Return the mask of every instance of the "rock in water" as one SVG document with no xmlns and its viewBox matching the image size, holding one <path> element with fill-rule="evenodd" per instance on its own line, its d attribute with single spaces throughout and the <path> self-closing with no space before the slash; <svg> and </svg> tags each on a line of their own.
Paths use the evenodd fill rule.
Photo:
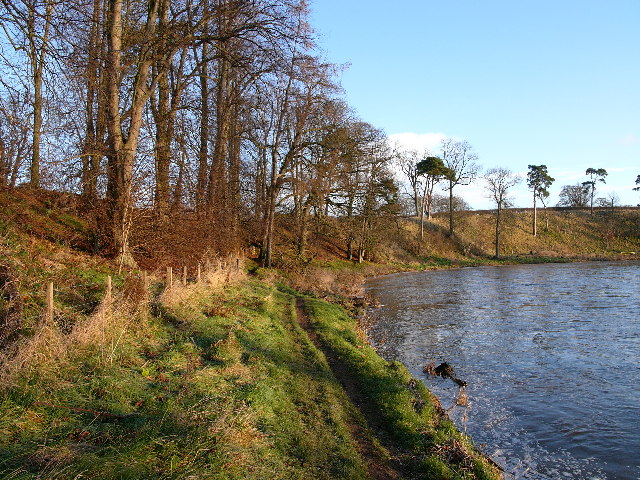
<svg viewBox="0 0 640 480">
<path fill-rule="evenodd" d="M 452 366 L 446 362 L 444 362 L 439 365 L 435 367 L 431 364 L 424 367 L 423 371 L 426 373 L 451 379 L 460 386 L 466 386 L 467 384 L 464 380 L 458 379 Z"/>
</svg>

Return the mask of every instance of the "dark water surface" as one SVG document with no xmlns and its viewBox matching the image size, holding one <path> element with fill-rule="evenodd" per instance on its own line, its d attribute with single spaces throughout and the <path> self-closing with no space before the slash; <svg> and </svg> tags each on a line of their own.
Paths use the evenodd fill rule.
<svg viewBox="0 0 640 480">
<path fill-rule="evenodd" d="M 369 280 L 368 291 L 379 299 L 383 306 L 372 312 L 375 322 L 368 334 L 384 358 L 400 360 L 440 398 L 445 409 L 453 405 L 459 387 L 450 380 L 424 375 L 421 367 L 430 362 L 447 362 L 454 366 L 459 378 L 468 382 L 466 389 L 470 404 L 467 408 L 457 406 L 449 413 L 453 420 L 470 434 L 481 448 L 505 468 L 509 478 L 544 479 L 640 479 L 640 262 L 588 263 L 487 267 L 390 275 Z"/>
</svg>

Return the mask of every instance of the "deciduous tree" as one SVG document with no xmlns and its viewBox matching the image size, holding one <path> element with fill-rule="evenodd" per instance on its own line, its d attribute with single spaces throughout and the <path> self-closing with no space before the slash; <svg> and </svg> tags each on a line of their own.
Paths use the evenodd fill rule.
<svg viewBox="0 0 640 480">
<path fill-rule="evenodd" d="M 422 184 L 417 166 L 419 161 L 420 156 L 417 150 L 403 150 L 397 147 L 394 153 L 395 160 L 397 165 L 409 184 L 410 191 L 409 193 L 414 209 L 414 214 L 416 217 L 420 215 L 420 191 Z"/>
<path fill-rule="evenodd" d="M 0 0 L 0 16 L 3 32 L 16 53 L 23 52 L 27 58 L 31 91 L 30 95 L 33 114 L 31 148 L 30 181 L 31 188 L 40 188 L 40 155 L 42 135 L 44 96 L 44 80 L 45 68 L 52 52 L 52 32 L 53 14 L 58 2 L 51 0 L 20 0 L 16 1 Z"/>
<path fill-rule="evenodd" d="M 441 150 L 442 154 L 441 157 L 444 163 L 453 173 L 448 179 L 449 205 L 449 234 L 454 235 L 454 225 L 453 190 L 456 185 L 467 185 L 473 182 L 480 172 L 480 167 L 476 163 L 478 158 L 477 154 L 473 151 L 472 147 L 467 141 L 458 141 L 450 138 L 442 140 Z"/>
<path fill-rule="evenodd" d="M 579 183 L 574 185 L 564 185 L 560 192 L 558 206 L 565 207 L 585 207 L 589 205 L 589 187 Z"/>
<path fill-rule="evenodd" d="M 27 162 L 30 149 L 30 133 L 29 124 L 23 121 L 28 117 L 27 104 L 18 92 L 9 92 L 6 97 L 0 99 L 0 185 L 15 187 L 23 165 Z"/>
<path fill-rule="evenodd" d="M 509 189 L 521 182 L 521 178 L 509 170 L 504 168 L 492 168 L 486 172 L 485 176 L 486 186 L 489 198 L 495 203 L 496 207 L 495 238 L 495 257 L 499 259 L 500 253 L 501 214 L 503 209 L 509 206 L 509 196 L 508 198 Z"/>
</svg>

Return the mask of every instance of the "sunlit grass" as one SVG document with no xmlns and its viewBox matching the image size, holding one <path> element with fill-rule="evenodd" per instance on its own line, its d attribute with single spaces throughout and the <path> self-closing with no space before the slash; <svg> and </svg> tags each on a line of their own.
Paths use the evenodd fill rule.
<svg viewBox="0 0 640 480">
<path fill-rule="evenodd" d="M 37 368 L 16 368 L 12 380 L 0 393 L 0 407 L 3 413 L 0 423 L 0 476 L 12 478 L 72 478 L 77 475 L 93 478 L 185 478 L 191 475 L 200 478 L 366 478 L 364 463 L 357 452 L 346 423 L 348 402 L 325 362 L 295 321 L 291 296 L 255 281 L 211 289 L 197 287 L 166 299 L 155 317 L 139 312 L 134 325 L 122 333 L 123 322 L 110 323 L 109 343 L 118 336 L 118 346 L 102 356 L 100 330 L 95 331 L 81 343 L 46 338 L 45 345 L 57 344 L 61 355 L 55 355 L 39 344 L 33 355 L 42 360 Z"/>
</svg>

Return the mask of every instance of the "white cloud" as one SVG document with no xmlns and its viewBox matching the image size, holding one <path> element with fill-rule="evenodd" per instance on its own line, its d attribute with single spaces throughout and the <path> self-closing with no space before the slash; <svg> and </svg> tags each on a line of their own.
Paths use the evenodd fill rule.
<svg viewBox="0 0 640 480">
<path fill-rule="evenodd" d="M 422 134 L 410 132 L 400 133 L 392 134 L 388 136 L 389 140 L 392 145 L 396 144 L 405 149 L 410 150 L 416 150 L 420 152 L 427 150 L 435 152 L 440 148 L 441 142 L 447 135 L 440 133 L 426 133 Z"/>
</svg>

